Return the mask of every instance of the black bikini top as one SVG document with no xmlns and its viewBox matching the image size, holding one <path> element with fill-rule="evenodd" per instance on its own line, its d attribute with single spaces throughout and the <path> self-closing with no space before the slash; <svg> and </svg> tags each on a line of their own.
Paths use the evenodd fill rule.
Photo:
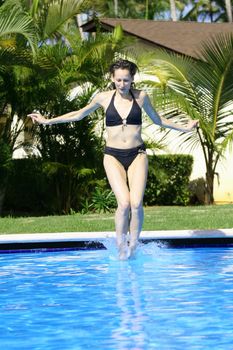
<svg viewBox="0 0 233 350">
<path fill-rule="evenodd" d="M 130 111 L 127 117 L 128 118 L 122 118 L 117 111 L 114 105 L 114 101 L 116 93 L 116 92 L 113 94 L 109 105 L 106 111 L 106 126 L 113 126 L 122 125 L 126 126 L 127 124 L 134 125 L 141 125 L 142 123 L 142 114 L 141 109 L 136 101 L 134 96 L 132 92 L 130 91 L 131 96 L 132 95 L 133 99 L 133 103 Z"/>
</svg>

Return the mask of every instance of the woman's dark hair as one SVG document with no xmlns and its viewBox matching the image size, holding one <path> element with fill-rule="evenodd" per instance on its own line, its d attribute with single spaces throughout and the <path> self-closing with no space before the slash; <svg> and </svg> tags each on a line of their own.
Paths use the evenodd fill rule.
<svg viewBox="0 0 233 350">
<path fill-rule="evenodd" d="M 115 70 L 120 69 L 127 69 L 132 77 L 135 75 L 138 70 L 138 68 L 136 64 L 130 61 L 122 59 L 121 59 L 111 64 L 110 68 L 109 66 L 109 71 L 113 76 L 115 72 Z"/>
</svg>

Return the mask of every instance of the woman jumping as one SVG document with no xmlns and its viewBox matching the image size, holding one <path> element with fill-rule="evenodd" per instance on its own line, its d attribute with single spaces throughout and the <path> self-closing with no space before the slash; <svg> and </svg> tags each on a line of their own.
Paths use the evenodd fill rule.
<svg viewBox="0 0 233 350">
<path fill-rule="evenodd" d="M 33 113 L 28 115 L 33 121 L 40 124 L 51 125 L 59 123 L 73 122 L 81 120 L 100 107 L 105 110 L 107 139 L 104 154 L 104 166 L 108 180 L 117 200 L 117 209 L 115 215 L 115 222 L 116 238 L 120 260 L 125 260 L 134 256 L 143 223 L 143 198 L 147 180 L 148 164 L 146 149 L 141 136 L 142 128 L 142 108 L 155 124 L 163 127 L 185 132 L 189 132 L 198 126 L 198 120 L 190 120 L 186 126 L 180 125 L 164 118 L 159 116 L 153 107 L 148 96 L 144 91 L 132 88 L 132 84 L 138 68 L 133 62 L 126 60 L 120 60 L 110 65 L 110 72 L 114 90 L 107 91 L 98 93 L 88 105 L 78 111 L 74 111 L 48 120 L 39 113 Z M 127 238 L 128 232 L 130 236 L 130 240 L 128 245 Z"/>
</svg>

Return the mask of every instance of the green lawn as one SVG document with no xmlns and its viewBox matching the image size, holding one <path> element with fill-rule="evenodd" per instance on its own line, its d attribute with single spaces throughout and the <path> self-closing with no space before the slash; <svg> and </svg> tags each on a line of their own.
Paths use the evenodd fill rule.
<svg viewBox="0 0 233 350">
<path fill-rule="evenodd" d="M 174 206 L 150 207 L 145 208 L 145 217 L 143 230 L 161 230 L 194 229 L 206 229 L 229 228 L 233 228 L 233 205 L 217 205 L 213 206 L 178 207 Z M 114 231 L 114 215 L 110 213 L 106 214 L 89 214 L 83 215 L 79 214 L 64 216 L 30 217 L 22 217 L 16 218 L 8 217 L 0 218 L 0 233 L 4 234 L 21 233 L 61 232 L 94 231 Z"/>
</svg>

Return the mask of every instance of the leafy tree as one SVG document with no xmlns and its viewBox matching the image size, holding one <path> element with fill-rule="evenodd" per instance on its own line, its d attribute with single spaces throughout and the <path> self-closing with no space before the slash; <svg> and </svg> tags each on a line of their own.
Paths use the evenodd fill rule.
<svg viewBox="0 0 233 350">
<path fill-rule="evenodd" d="M 189 20 L 201 22 L 207 22 L 205 21 L 212 22 L 224 22 L 231 21 L 230 16 L 232 19 L 230 5 L 231 0 L 218 0 L 214 1 L 206 0 L 199 0 L 197 1 L 191 1 L 189 6 L 190 8 L 188 12 L 183 16 L 183 20 Z"/>
<path fill-rule="evenodd" d="M 80 209 L 80 204 L 89 194 L 94 188 L 94 179 L 104 175 L 99 166 L 102 157 L 101 148 L 101 141 L 94 131 L 97 117 L 87 118 L 78 123 L 59 124 L 51 126 L 36 125 L 34 128 L 34 145 L 39 150 L 43 160 L 43 168 L 46 175 L 48 183 L 53 183 L 52 190 L 53 188 L 52 200 L 53 212 L 60 213 L 69 213 L 71 209 L 76 210 Z M 70 101 L 67 97 L 67 91 L 53 85 L 54 93 L 46 96 L 40 107 L 46 111 L 49 111 L 52 115 L 56 115 L 79 109 L 86 105 L 93 93 L 93 89 L 89 89 L 76 99 Z M 44 91 L 49 93 L 49 86 Z"/>
<path fill-rule="evenodd" d="M 1 149 L 0 164 L 0 172 L 5 175 L 1 177 L 0 186 L 0 214 L 2 209 L 2 204 L 4 199 L 9 171 L 9 164 L 15 144 L 16 139 L 16 135 L 18 131 L 18 125 L 13 129 L 11 124 L 14 116 L 14 104 L 12 101 L 15 95 L 15 84 L 16 80 L 14 71 L 18 65 L 23 64 L 28 61 L 21 48 L 22 44 L 27 42 L 31 57 L 36 54 L 36 49 L 37 37 L 33 22 L 29 15 L 23 11 L 23 10 L 17 2 L 10 1 L 1 2 L 0 11 L 0 86 L 0 145 Z"/>
<path fill-rule="evenodd" d="M 143 1 L 137 0 L 128 0 L 130 1 L 118 0 L 116 5 L 116 2 L 112 0 L 105 1 L 101 0 L 93 0 L 91 7 L 93 11 L 98 12 L 103 16 L 108 17 L 130 18 L 147 19 L 163 19 L 170 18 L 170 0 L 147 0 Z M 182 18 L 182 12 L 189 1 L 185 0 L 186 1 L 176 1 L 177 12 Z M 117 5 L 117 10 L 115 9 Z"/>
<path fill-rule="evenodd" d="M 193 119 L 199 119 L 200 127 L 197 133 L 188 134 L 183 134 L 182 141 L 193 147 L 198 145 L 201 149 L 205 160 L 206 170 L 206 204 L 212 204 L 214 200 L 213 192 L 214 188 L 214 179 L 218 162 L 224 157 L 224 153 L 226 149 L 233 140 L 233 123 L 232 119 L 233 109 L 233 35 L 221 35 L 216 38 L 204 43 L 200 55 L 200 60 L 195 61 L 190 58 L 184 57 L 174 54 L 169 54 L 164 51 L 158 51 L 152 54 L 154 58 L 150 60 L 150 69 L 146 72 L 158 76 L 161 83 L 149 83 L 157 92 L 155 102 L 159 110 L 163 110 L 165 115 L 172 115 L 181 120 L 189 117 Z"/>
<path fill-rule="evenodd" d="M 0 188 L 0 214 L 2 210 L 3 201 L 5 196 L 6 188 L 6 186 L 8 179 L 10 171 L 12 167 L 11 153 L 9 148 L 7 144 L 1 140 L 0 141 Z"/>
<path fill-rule="evenodd" d="M 1 137 L 4 137 L 13 151 L 17 137 L 21 130 L 18 123 L 13 136 L 11 126 L 14 115 L 18 114 L 19 120 L 22 116 L 20 112 L 23 110 L 21 103 L 22 92 L 25 81 L 29 80 L 29 76 L 32 75 L 32 71 L 36 69 L 44 73 L 56 74 L 58 66 L 53 67 L 54 61 L 51 56 L 44 57 L 38 49 L 46 45 L 51 45 L 59 39 L 64 39 L 64 32 L 69 30 L 64 26 L 71 21 L 77 13 L 82 10 L 83 1 L 74 1 L 60 0 L 50 1 L 44 0 L 40 2 L 36 0 L 31 1 L 21 0 L 6 0 L 0 8 L 1 23 L 0 24 L 0 61 L 1 65 L 0 72 L 0 118 L 4 112 L 9 112 L 2 122 L 2 132 Z"/>
<path fill-rule="evenodd" d="M 103 78 L 107 73 L 109 64 L 114 58 L 117 49 L 120 49 L 122 38 L 122 32 L 119 27 L 111 34 L 99 34 L 95 39 L 91 38 L 87 41 L 75 43 L 72 47 L 72 51 L 69 55 L 66 48 L 58 44 L 51 47 L 43 46 L 43 57 L 50 56 L 59 63 L 57 75 L 41 79 L 40 75 L 34 75 L 34 84 L 29 80 L 25 94 L 28 98 L 28 105 L 35 104 L 34 108 L 38 109 L 49 117 L 66 113 L 72 110 L 77 110 L 86 105 L 94 93 L 105 88 L 109 80 Z M 41 126 L 36 128 L 35 137 L 38 141 L 37 146 L 45 162 L 45 170 L 48 175 L 48 180 L 53 181 L 55 190 L 54 212 L 67 213 L 71 210 L 79 210 L 82 202 L 91 195 L 99 178 L 103 178 L 103 168 L 98 165 L 102 162 L 103 133 L 96 137 L 94 130 L 97 123 L 102 124 L 103 115 L 101 111 L 97 111 L 91 118 L 85 118 L 82 122 L 55 125 L 51 127 L 45 127 Z M 71 87 L 78 84 L 81 91 L 75 99 L 70 99 L 69 95 Z"/>
<path fill-rule="evenodd" d="M 86 82 L 93 84 L 99 83 L 107 63 L 100 64 L 100 55 L 105 53 L 105 59 L 113 56 L 119 40 L 119 30 L 115 31 L 113 36 L 108 35 L 106 40 L 95 40 L 91 38 L 88 43 L 83 43 L 79 37 L 76 20 L 74 16 L 83 10 L 84 1 L 57 0 L 51 1 L 19 1 L 6 0 L 0 8 L 1 16 L 3 20 L 0 25 L 0 107 L 0 137 L 9 147 L 11 154 L 19 145 L 16 141 L 21 131 L 27 131 L 27 124 L 29 120 L 26 116 L 33 108 L 40 109 L 49 115 L 53 113 L 51 102 L 54 95 L 67 96 L 72 86 Z M 11 16 L 9 18 L 9 10 L 12 6 Z M 12 129 L 13 118 L 16 121 Z M 53 102 L 56 104 L 56 97 Z M 85 5 L 89 4 L 85 0 Z M 104 85 L 102 80 L 100 84 Z"/>
</svg>

